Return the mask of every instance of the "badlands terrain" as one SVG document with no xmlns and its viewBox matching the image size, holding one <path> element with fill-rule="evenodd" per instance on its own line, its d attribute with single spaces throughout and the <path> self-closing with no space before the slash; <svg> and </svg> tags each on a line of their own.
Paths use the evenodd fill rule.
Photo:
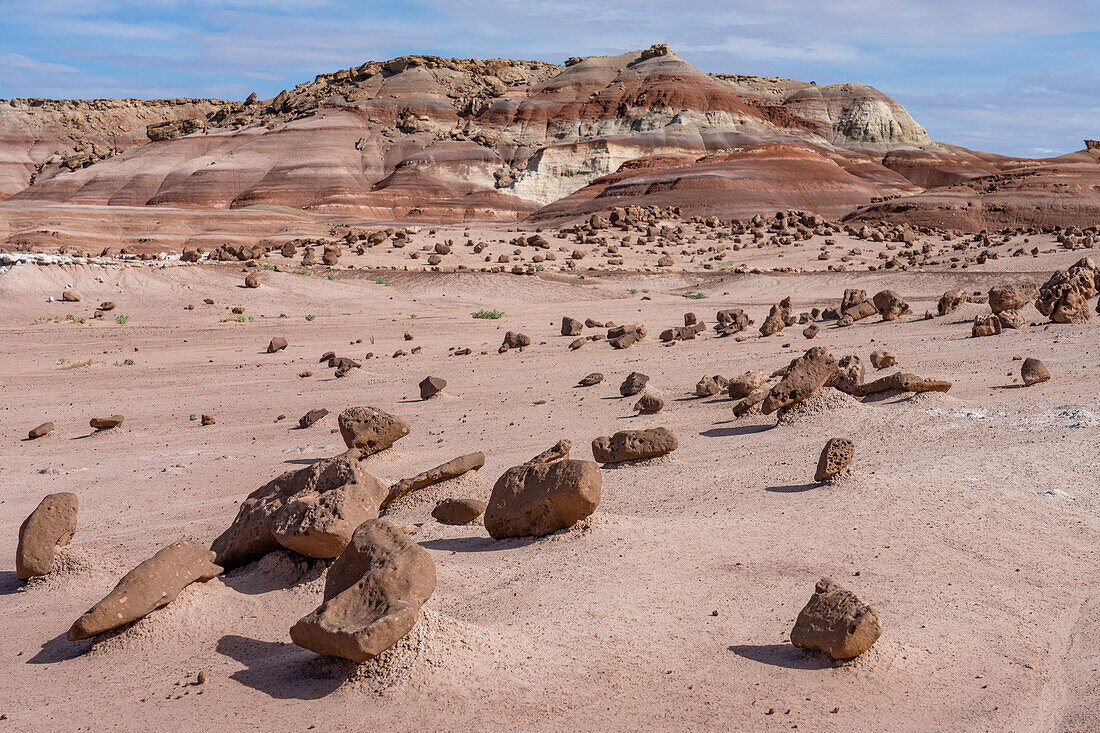
<svg viewBox="0 0 1100 733">
<path fill-rule="evenodd" d="M 702 74 L 664 48 L 553 64 L 406 58 L 326 75 L 270 100 L 3 102 L 0 244 L 0 484 L 0 607 L 4 612 L 0 724 L 11 730 L 360 729 L 1093 730 L 1100 713 L 1099 559 L 1100 391 L 1096 338 L 1097 155 L 1089 149 L 1045 161 L 1010 159 L 933 142 L 901 107 L 870 87 Z M 253 492 L 288 486 L 299 492 L 283 505 L 258 509 Z M 460 467 L 410 491 L 410 478 L 462 456 Z M 331 491 L 320 499 L 302 476 L 324 469 Z M 600 436 L 661 428 L 618 444 Z"/>
</svg>

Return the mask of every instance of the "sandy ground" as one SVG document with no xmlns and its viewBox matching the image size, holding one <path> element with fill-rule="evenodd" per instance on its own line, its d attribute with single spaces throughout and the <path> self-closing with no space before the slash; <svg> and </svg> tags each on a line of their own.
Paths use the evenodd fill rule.
<svg viewBox="0 0 1100 733">
<path fill-rule="evenodd" d="M 947 289 L 981 290 L 1025 277 L 1039 282 L 1082 255 L 1075 251 L 993 260 L 981 266 L 930 271 L 825 272 L 812 247 L 800 261 L 817 273 L 587 273 L 584 279 L 471 272 L 390 272 L 384 278 L 342 259 L 339 279 L 269 270 L 260 289 L 244 289 L 242 266 L 16 266 L 0 276 L 0 486 L 0 609 L 6 624 L 0 647 L 0 712 L 5 730 L 212 729 L 330 730 L 395 729 L 1038 730 L 1093 730 L 1100 716 L 1099 463 L 1100 375 L 1095 325 L 1049 326 L 1032 310 L 1029 327 L 982 340 L 968 337 L 979 304 L 931 321 L 920 318 Z M 175 602 L 125 630 L 94 642 L 66 642 L 65 630 L 131 567 L 182 535 L 209 542 L 231 522 L 240 499 L 276 474 L 343 450 L 334 415 L 351 405 L 375 405 L 407 418 L 412 434 L 365 464 L 386 483 L 477 449 L 488 454 L 482 471 L 405 498 L 389 515 L 433 555 L 440 580 L 418 627 L 392 653 L 360 667 L 322 659 L 290 643 L 288 627 L 320 602 L 324 567 L 280 554 L 183 592 Z M 734 419 L 728 398 L 694 398 L 692 388 L 701 375 L 777 369 L 809 347 L 798 326 L 768 338 L 701 338 L 666 348 L 654 336 L 692 310 L 711 325 L 719 308 L 744 306 L 759 326 L 771 304 L 790 294 L 796 312 L 836 304 L 845 287 L 894 288 L 915 310 L 897 322 L 865 321 L 843 330 L 826 323 L 815 341 L 837 355 L 896 350 L 903 370 L 953 381 L 950 393 L 858 401 L 833 391 L 781 420 L 755 413 Z M 589 458 L 592 437 L 654 424 L 678 434 L 680 450 L 653 461 L 604 470 L 602 503 L 589 521 L 546 539 L 494 542 L 480 525 L 449 527 L 430 519 L 435 502 L 446 496 L 488 497 L 497 475 L 564 437 L 575 441 L 573 457 Z M 885 632 L 870 652 L 844 665 L 801 652 L 787 642 L 795 618 L 821 576 L 830 576 L 877 607 Z M 77 492 L 80 526 L 53 575 L 24 585 L 14 578 L 18 525 L 47 492 Z M 647 324 L 651 337 L 625 352 L 597 342 L 571 353 L 558 328 L 562 315 Z M 852 437 L 857 454 L 847 475 L 829 486 L 811 482 L 819 451 L 829 436 Z M 636 417 L 617 385 L 636 369 L 668 403 L 658 415 Z M 1042 358 L 1054 379 L 1023 390 L 1016 355 Z M 317 358 L 329 349 L 365 362 L 340 380 Z M 506 329 L 530 333 L 535 343 L 523 352 L 495 352 Z M 449 381 L 443 396 L 421 402 L 416 385 L 427 374 Z M 736 264 L 782 267 L 792 259 L 751 249 Z M 105 322 L 66 322 L 64 315 L 86 316 L 103 299 L 118 304 Z M 124 413 L 123 427 L 93 435 L 91 416 Z M 334 413 L 306 430 L 297 429 L 297 418 L 316 406 Z M 81 304 L 46 302 L 70 284 L 83 294 Z M 26 441 L 26 431 L 48 419 L 58 427 L 42 440 Z M 595 370 L 607 377 L 598 387 L 576 388 L 577 379 Z M 505 311 L 500 321 L 470 318 L 481 307 Z M 263 353 L 276 334 L 291 343 L 283 353 Z M 245 321 L 226 321 L 229 306 L 244 306 Z M 218 420 L 206 428 L 188 417 L 202 412 Z M 415 345 L 422 353 L 392 359 Z"/>
</svg>

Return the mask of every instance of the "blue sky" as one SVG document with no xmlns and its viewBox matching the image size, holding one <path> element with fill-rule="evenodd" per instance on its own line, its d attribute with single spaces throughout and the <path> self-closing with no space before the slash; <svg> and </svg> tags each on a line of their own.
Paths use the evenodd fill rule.
<svg viewBox="0 0 1100 733">
<path fill-rule="evenodd" d="M 415 0 L 396 2 L 333 0 L 0 0 L 0 97 L 217 97 L 241 99 L 254 90 L 263 99 L 323 72 L 412 53 L 457 57 L 509 57 L 560 62 L 569 56 L 619 53 L 663 42 L 703 71 L 781 76 L 827 83 L 854 81 L 872 84 L 903 103 L 936 140 L 1005 154 L 1050 155 L 1081 149 L 1083 137 L 1100 138 L 1100 0 L 851 0 L 720 2 L 685 5 L 667 0 L 620 0 L 613 2 L 498 0 Z"/>
</svg>

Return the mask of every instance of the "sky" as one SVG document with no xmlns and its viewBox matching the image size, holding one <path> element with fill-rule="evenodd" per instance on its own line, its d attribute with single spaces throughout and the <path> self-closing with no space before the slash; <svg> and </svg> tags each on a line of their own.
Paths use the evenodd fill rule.
<svg viewBox="0 0 1100 733">
<path fill-rule="evenodd" d="M 935 140 L 1002 154 L 1045 156 L 1082 149 L 1082 138 L 1100 138 L 1100 0 L 768 0 L 684 3 L 673 0 L 617 0 L 610 2 L 507 0 L 110 0 L 0 0 L 0 98 L 211 97 L 242 99 L 254 91 L 263 99 L 325 72 L 413 53 L 462 58 L 503 57 L 561 62 L 568 57 L 628 52 L 661 42 L 705 72 L 778 76 L 824 83 L 859 82 L 874 86 L 901 102 Z"/>
</svg>

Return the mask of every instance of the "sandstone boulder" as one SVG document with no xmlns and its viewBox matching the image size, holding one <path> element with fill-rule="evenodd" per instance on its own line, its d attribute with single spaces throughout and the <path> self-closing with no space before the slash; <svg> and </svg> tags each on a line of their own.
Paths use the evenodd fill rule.
<svg viewBox="0 0 1100 733">
<path fill-rule="evenodd" d="M 1021 376 L 1025 386 L 1029 386 L 1039 383 L 1047 381 L 1051 378 L 1050 373 L 1040 360 L 1033 358 L 1026 358 L 1023 363 L 1021 369 Z"/>
<path fill-rule="evenodd" d="M 28 435 L 28 439 L 33 440 L 44 436 L 51 432 L 54 428 L 54 424 L 51 422 L 46 422 L 39 425 L 29 431 Z"/>
<path fill-rule="evenodd" d="M 613 463 L 650 458 L 670 453 L 678 448 L 678 442 L 674 434 L 666 428 L 659 427 L 642 430 L 619 431 L 612 436 L 601 436 L 592 441 L 592 450 L 594 458 L 598 463 Z"/>
<path fill-rule="evenodd" d="M 222 568 L 213 563 L 214 553 L 193 540 L 180 540 L 158 551 L 154 556 L 138 565 L 123 577 L 112 591 L 75 622 L 68 632 L 67 638 L 72 641 L 84 639 L 138 620 L 175 599 L 184 588 L 192 583 L 208 581 L 222 572 Z"/>
<path fill-rule="evenodd" d="M 769 414 L 779 409 L 786 408 L 805 400 L 817 390 L 833 381 L 838 372 L 837 360 L 824 347 L 813 347 L 802 356 L 792 361 L 781 381 L 773 387 L 761 407 L 763 414 Z"/>
<path fill-rule="evenodd" d="M 287 339 L 281 336 L 277 336 L 272 338 L 267 348 L 267 353 L 274 353 L 286 349 L 288 345 Z"/>
<path fill-rule="evenodd" d="M 604 377 L 602 373 L 595 372 L 587 375 L 578 382 L 578 386 L 593 386 L 603 381 Z"/>
<path fill-rule="evenodd" d="M 995 314 L 989 313 L 976 316 L 972 326 L 972 337 L 982 337 L 996 335 L 1002 332 L 1001 322 L 999 316 Z"/>
<path fill-rule="evenodd" d="M 660 397 L 651 393 L 644 393 L 635 405 L 634 409 L 642 414 L 654 414 L 660 411 L 664 406 L 664 400 Z"/>
<path fill-rule="evenodd" d="M 729 380 L 727 388 L 730 398 L 735 399 L 740 399 L 746 397 L 757 389 L 767 381 L 768 377 L 763 371 L 750 370 L 739 376 Z"/>
<path fill-rule="evenodd" d="M 483 514 L 487 506 L 486 502 L 468 498 L 448 498 L 440 501 L 432 511 L 432 517 L 442 524 L 455 525 L 469 524 Z"/>
<path fill-rule="evenodd" d="M 324 408 L 316 408 L 308 412 L 299 419 L 299 427 L 303 429 L 308 428 L 329 414 L 328 410 Z"/>
<path fill-rule="evenodd" d="M 845 393 L 851 394 L 864 383 L 865 368 L 860 356 L 852 354 L 842 357 L 838 363 L 838 373 L 831 383 L 833 387 Z"/>
<path fill-rule="evenodd" d="M 377 656 L 393 646 L 415 626 L 421 607 L 434 591 L 436 580 L 435 566 L 428 552 L 414 542 L 401 530 L 383 520 L 367 520 L 358 527 L 347 546 L 327 572 L 322 604 L 297 622 L 290 630 L 291 639 L 297 645 L 323 655 L 341 657 L 357 662 L 364 662 Z"/>
<path fill-rule="evenodd" d="M 845 469 L 849 464 L 854 455 L 854 444 L 850 439 L 842 438 L 831 438 L 825 445 L 820 455 L 814 480 L 818 482 L 827 481 Z"/>
<path fill-rule="evenodd" d="M 570 527 L 593 513 L 599 503 L 602 478 L 599 468 L 594 462 L 570 459 L 562 459 L 546 463 L 528 463 L 508 469 L 496 482 L 485 512 L 485 528 L 494 539 L 525 536 L 542 536 Z"/>
<path fill-rule="evenodd" d="M 1094 262 L 1088 258 L 1083 258 L 1065 271 L 1056 272 L 1039 290 L 1039 296 L 1035 302 L 1035 308 L 1056 323 L 1082 323 L 1090 320 L 1087 301 L 1097 293 L 1097 281 L 1100 275 Z"/>
<path fill-rule="evenodd" d="M 923 378 L 911 373 L 898 372 L 868 383 L 863 384 L 849 393 L 854 396 L 861 397 L 889 391 L 906 391 L 915 393 L 932 391 L 947 392 L 952 386 L 951 382 L 929 378 Z"/>
<path fill-rule="evenodd" d="M 561 335 L 566 336 L 577 336 L 581 334 L 583 330 L 583 323 L 576 319 L 569 317 L 562 317 Z"/>
<path fill-rule="evenodd" d="M 640 393 L 646 386 L 649 380 L 648 376 L 644 374 L 636 372 L 632 372 L 620 385 L 620 392 L 621 396 L 632 396 Z"/>
<path fill-rule="evenodd" d="M 388 448 L 399 439 L 407 435 L 410 429 L 408 424 L 405 420 L 377 408 L 363 406 L 348 408 L 341 413 L 338 419 L 339 429 L 347 447 L 358 449 L 362 456 L 367 456 Z"/>
<path fill-rule="evenodd" d="M 16 575 L 21 580 L 46 575 L 53 569 L 56 547 L 68 545 L 75 532 L 77 523 L 78 497 L 72 493 L 65 492 L 47 495 L 23 522 L 19 529 L 16 556 Z"/>
<path fill-rule="evenodd" d="M 837 660 L 854 658 L 871 647 L 881 634 L 882 628 L 875 611 L 852 593 L 828 578 L 823 578 L 817 583 L 814 594 L 799 614 L 790 636 L 792 645 L 801 648 L 822 651 Z"/>
<path fill-rule="evenodd" d="M 353 450 L 335 457 L 318 461 L 307 467 L 285 473 L 256 490 L 243 501 L 234 522 L 211 546 L 219 565 L 229 569 L 254 561 L 266 554 L 282 547 L 310 557 L 329 558 L 338 556 L 359 524 L 378 515 L 379 506 L 388 493 L 381 483 L 362 468 Z"/>
<path fill-rule="evenodd" d="M 120 426 L 123 422 L 124 416 L 115 414 L 107 417 L 98 417 L 90 419 L 90 426 L 97 430 L 104 430 Z"/>
<path fill-rule="evenodd" d="M 988 291 L 988 301 L 993 313 L 998 314 L 1004 311 L 1015 311 L 1034 303 L 1039 296 L 1039 289 L 1034 283 L 1025 282 L 993 287 Z"/>
<path fill-rule="evenodd" d="M 940 316 L 946 315 L 956 310 L 964 303 L 970 302 L 970 296 L 966 291 L 960 290 L 946 291 L 939 300 L 937 308 Z"/>
<path fill-rule="evenodd" d="M 883 290 L 876 294 L 873 299 L 873 303 L 882 316 L 883 320 L 887 321 L 894 320 L 905 314 L 910 312 L 910 306 L 894 290 Z"/>
<path fill-rule="evenodd" d="M 404 479 L 391 486 L 380 507 L 384 509 L 399 499 L 413 492 L 431 485 L 460 476 L 470 471 L 477 470 L 484 466 L 485 457 L 483 452 L 476 452 L 458 457 L 408 479 Z"/>
<path fill-rule="evenodd" d="M 244 283 L 246 288 L 259 288 L 261 284 L 260 274 L 257 272 L 251 272 L 246 277 Z"/>
<path fill-rule="evenodd" d="M 893 352 L 882 350 L 876 350 L 870 354 L 870 359 L 872 366 L 876 369 L 882 369 L 894 366 L 898 363 L 897 355 Z"/>
</svg>

